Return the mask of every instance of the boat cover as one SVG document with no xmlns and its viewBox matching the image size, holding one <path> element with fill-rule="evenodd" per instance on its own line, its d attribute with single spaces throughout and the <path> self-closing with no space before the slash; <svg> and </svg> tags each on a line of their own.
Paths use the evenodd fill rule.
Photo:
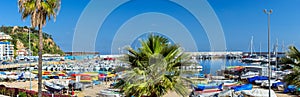
<svg viewBox="0 0 300 97">
<path fill-rule="evenodd" d="M 288 87 L 284 89 L 284 93 L 295 92 L 297 87 L 294 85 L 288 85 Z"/>
<path fill-rule="evenodd" d="M 0 72 L 0 74 L 5 75 L 7 74 L 4 72 Z"/>
<path fill-rule="evenodd" d="M 217 94 L 219 95 L 216 96 L 221 97 L 238 97 L 234 92 L 233 90 L 225 90 L 227 91 L 223 91 Z"/>
<path fill-rule="evenodd" d="M 247 95 L 253 97 L 277 97 L 274 91 L 272 89 L 271 92 L 271 96 L 269 96 L 269 90 L 261 89 L 260 89 L 256 88 L 258 89 L 249 90 L 245 90 L 241 91 L 242 94 Z"/>
<path fill-rule="evenodd" d="M 272 87 L 276 88 L 282 85 L 284 85 L 284 83 L 282 82 L 275 82 L 277 83 L 272 83 Z"/>
<path fill-rule="evenodd" d="M 195 90 L 198 91 L 202 91 L 206 89 L 212 89 L 216 88 L 222 90 L 222 88 L 223 84 L 217 85 L 210 85 L 198 84 L 196 88 L 195 86 Z"/>
<path fill-rule="evenodd" d="M 46 81 L 43 83 L 46 88 L 50 91 L 54 91 L 58 92 L 62 90 L 64 88 L 60 86 L 53 83 L 51 83 Z"/>
<path fill-rule="evenodd" d="M 230 88 L 233 89 L 236 93 L 236 91 L 247 90 L 251 90 L 252 88 L 252 84 L 247 84 L 243 85 L 237 86 Z"/>
<path fill-rule="evenodd" d="M 248 78 L 248 82 L 251 83 L 252 83 L 256 80 L 268 80 L 268 77 L 266 76 L 254 76 L 256 77 Z"/>
</svg>

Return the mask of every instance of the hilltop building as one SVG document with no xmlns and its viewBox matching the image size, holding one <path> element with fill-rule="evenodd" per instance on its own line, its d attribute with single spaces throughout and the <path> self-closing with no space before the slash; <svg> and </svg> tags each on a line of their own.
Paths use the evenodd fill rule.
<svg viewBox="0 0 300 97">
<path fill-rule="evenodd" d="M 19 56 L 28 56 L 29 54 L 28 50 L 24 49 L 19 49 L 21 50 L 16 50 L 16 54 Z"/>
<path fill-rule="evenodd" d="M 4 41 L 11 40 L 12 39 L 10 35 L 5 34 L 4 32 L 0 32 L 0 41 Z"/>
</svg>

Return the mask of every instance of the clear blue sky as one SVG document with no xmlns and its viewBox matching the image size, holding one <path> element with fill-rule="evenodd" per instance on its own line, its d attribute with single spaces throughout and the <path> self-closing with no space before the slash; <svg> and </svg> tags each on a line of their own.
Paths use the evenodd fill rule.
<svg viewBox="0 0 300 97">
<path fill-rule="evenodd" d="M 249 51 L 249 43 L 252 35 L 254 38 L 254 46 L 256 51 L 260 50 L 259 49 L 259 44 L 261 43 L 263 52 L 267 50 L 267 15 L 263 13 L 263 9 L 273 9 L 273 12 L 271 16 L 271 34 L 272 44 L 274 44 L 277 37 L 281 46 L 283 40 L 286 46 L 293 44 L 300 48 L 300 9 L 300 0 L 207 0 L 212 7 L 216 13 L 221 23 L 225 35 L 227 50 L 234 50 Z M 52 21 L 48 22 L 46 26 L 43 30 L 48 33 L 52 35 L 57 44 L 65 51 L 72 51 L 72 43 L 74 30 L 79 17 L 86 6 L 89 2 L 89 0 L 62 0 L 61 9 L 55 23 Z M 0 25 L 13 26 L 17 25 L 20 26 L 26 26 L 30 25 L 29 20 L 22 21 L 21 16 L 18 12 L 17 0 L 3 0 L 0 5 Z M 200 38 L 204 41 L 196 41 L 197 45 L 201 45 L 199 51 L 209 51 L 209 44 L 206 35 L 202 31 Z M 104 49 L 101 45 L 106 42 L 101 40 L 113 40 L 111 39 L 105 39 L 106 35 L 97 36 L 96 50 L 106 54 L 110 50 Z M 131 11 L 129 7 L 127 10 L 129 15 Z M 146 6 L 149 4 L 146 3 L 139 6 Z M 159 6 L 165 6 L 161 3 L 156 5 Z M 180 12 L 173 12 L 173 14 L 176 13 L 180 14 Z M 126 12 L 122 13 L 126 15 Z M 280 46 L 279 50 L 282 48 Z M 110 27 L 109 25 L 106 27 Z"/>
</svg>

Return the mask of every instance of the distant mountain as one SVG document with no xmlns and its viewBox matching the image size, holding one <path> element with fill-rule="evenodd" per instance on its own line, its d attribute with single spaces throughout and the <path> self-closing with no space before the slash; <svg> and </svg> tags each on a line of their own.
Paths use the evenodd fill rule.
<svg viewBox="0 0 300 97">
<path fill-rule="evenodd" d="M 10 35 L 12 38 L 12 40 L 7 40 L 13 43 L 15 51 L 18 50 L 24 49 L 28 49 L 29 47 L 29 36 L 28 32 L 30 31 L 31 32 L 30 37 L 31 42 L 30 40 L 31 49 L 33 56 L 37 56 L 38 54 L 38 30 L 36 30 L 32 28 L 29 29 L 27 26 L 22 27 L 18 26 L 1 26 L 0 28 L 0 32 L 4 32 L 6 34 Z M 43 54 L 57 54 L 64 55 L 64 53 L 60 48 L 53 40 L 52 36 L 44 32 L 43 33 L 43 41 L 44 45 L 43 50 Z"/>
</svg>

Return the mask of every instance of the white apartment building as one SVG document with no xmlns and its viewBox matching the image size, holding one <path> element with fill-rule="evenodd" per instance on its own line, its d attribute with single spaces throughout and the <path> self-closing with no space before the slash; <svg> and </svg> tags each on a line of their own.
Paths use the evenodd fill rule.
<svg viewBox="0 0 300 97">
<path fill-rule="evenodd" d="M 14 45 L 10 42 L 6 41 L 8 40 L 11 40 L 12 39 L 10 35 L 5 34 L 4 32 L 0 32 L 0 60 L 12 60 L 14 55 Z"/>
<path fill-rule="evenodd" d="M 13 45 L 9 42 L 0 42 L 0 60 L 12 60 L 14 55 L 14 49 Z"/>
</svg>

